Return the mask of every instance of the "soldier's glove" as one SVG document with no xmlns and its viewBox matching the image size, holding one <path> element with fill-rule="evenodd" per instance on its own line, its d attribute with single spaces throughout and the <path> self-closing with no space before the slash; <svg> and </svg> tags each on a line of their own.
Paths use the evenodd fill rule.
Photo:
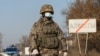
<svg viewBox="0 0 100 56">
<path fill-rule="evenodd" d="M 64 56 L 67 56 L 69 54 L 66 52 L 64 52 Z"/>
<path fill-rule="evenodd" d="M 39 54 L 39 53 L 37 49 L 34 49 L 32 53 L 32 55 L 36 55 Z"/>
</svg>

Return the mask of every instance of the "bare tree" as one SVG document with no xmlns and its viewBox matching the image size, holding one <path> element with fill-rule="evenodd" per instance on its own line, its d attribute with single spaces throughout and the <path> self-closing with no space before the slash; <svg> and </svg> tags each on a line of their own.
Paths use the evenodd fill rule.
<svg viewBox="0 0 100 56">
<path fill-rule="evenodd" d="M 68 10 L 66 10 L 62 13 L 66 14 L 66 19 L 72 19 L 83 18 L 81 19 L 88 18 L 96 18 L 97 20 L 97 32 L 95 33 L 89 33 L 89 37 L 88 46 L 88 53 L 90 53 L 90 51 L 95 50 L 95 52 L 96 52 L 100 53 L 100 0 L 77 0 L 73 3 L 72 3 Z M 82 47 L 85 48 L 83 47 L 85 42 L 85 37 L 84 39 L 85 35 L 81 35 L 78 37 L 82 37 L 80 39 L 81 43 L 81 47 Z M 89 56 L 100 56 L 100 54 L 96 55 L 95 54 L 91 52 L 92 55 Z M 76 46 L 75 48 L 77 48 Z M 67 24 L 67 21 L 66 22 Z"/>
<path fill-rule="evenodd" d="M 2 51 L 2 34 L 0 32 L 0 51 Z"/>
<path fill-rule="evenodd" d="M 29 47 L 29 40 L 28 36 L 22 36 L 21 40 L 20 41 L 20 49 L 24 54 L 24 51 L 25 47 Z"/>
</svg>

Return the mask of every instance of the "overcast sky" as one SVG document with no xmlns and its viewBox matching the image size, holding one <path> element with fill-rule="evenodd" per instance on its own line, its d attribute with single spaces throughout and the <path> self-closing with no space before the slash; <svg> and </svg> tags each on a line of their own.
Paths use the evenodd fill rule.
<svg viewBox="0 0 100 56">
<path fill-rule="evenodd" d="M 54 17 L 53 19 L 57 24 L 58 22 L 58 24 L 63 31 L 66 31 L 64 30 L 65 24 L 64 26 L 65 22 L 64 24 L 65 20 L 65 16 L 62 15 L 62 10 L 67 9 L 71 2 L 72 4 L 73 0 L 0 0 L 0 31 L 3 35 L 3 41 L 2 39 L 3 43 L 3 47 L 5 47 L 15 43 L 19 43 L 19 41 L 23 35 L 29 35 L 30 30 L 32 26 L 34 23 L 35 22 L 40 18 L 40 14 L 38 13 L 40 13 L 40 9 L 42 5 L 46 4 L 50 4 L 54 7 L 54 11 L 55 13 L 53 17 Z"/>
</svg>

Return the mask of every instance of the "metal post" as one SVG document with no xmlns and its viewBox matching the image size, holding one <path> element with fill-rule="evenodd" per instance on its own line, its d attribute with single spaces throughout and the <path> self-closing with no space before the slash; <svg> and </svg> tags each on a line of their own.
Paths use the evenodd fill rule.
<svg viewBox="0 0 100 56">
<path fill-rule="evenodd" d="M 78 34 L 77 32 L 77 37 L 78 43 L 79 51 L 79 55 L 81 56 L 81 50 L 79 38 Z"/>
<path fill-rule="evenodd" d="M 86 34 L 87 36 L 86 37 L 86 41 L 85 52 L 85 56 L 87 55 L 87 51 L 88 39 L 88 33 Z"/>
</svg>

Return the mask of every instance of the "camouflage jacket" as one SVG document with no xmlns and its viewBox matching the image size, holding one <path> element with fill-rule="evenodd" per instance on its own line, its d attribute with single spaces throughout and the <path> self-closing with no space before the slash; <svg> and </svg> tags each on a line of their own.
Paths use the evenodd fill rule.
<svg viewBox="0 0 100 56">
<path fill-rule="evenodd" d="M 38 44 L 37 46 L 35 39 L 40 37 L 41 35 L 40 34 L 42 33 L 53 32 L 57 33 L 57 36 L 60 41 L 61 41 L 59 45 L 59 48 L 58 49 L 62 50 L 66 50 L 66 41 L 65 43 L 63 39 L 64 39 L 63 31 L 62 33 L 62 31 L 59 27 L 52 19 L 50 20 L 46 19 L 45 17 L 41 17 L 38 22 L 35 23 L 32 28 L 30 32 L 29 39 L 30 37 L 30 51 L 32 51 L 34 49 L 38 48 Z M 48 27 L 45 27 L 45 25 L 48 25 Z"/>
</svg>

